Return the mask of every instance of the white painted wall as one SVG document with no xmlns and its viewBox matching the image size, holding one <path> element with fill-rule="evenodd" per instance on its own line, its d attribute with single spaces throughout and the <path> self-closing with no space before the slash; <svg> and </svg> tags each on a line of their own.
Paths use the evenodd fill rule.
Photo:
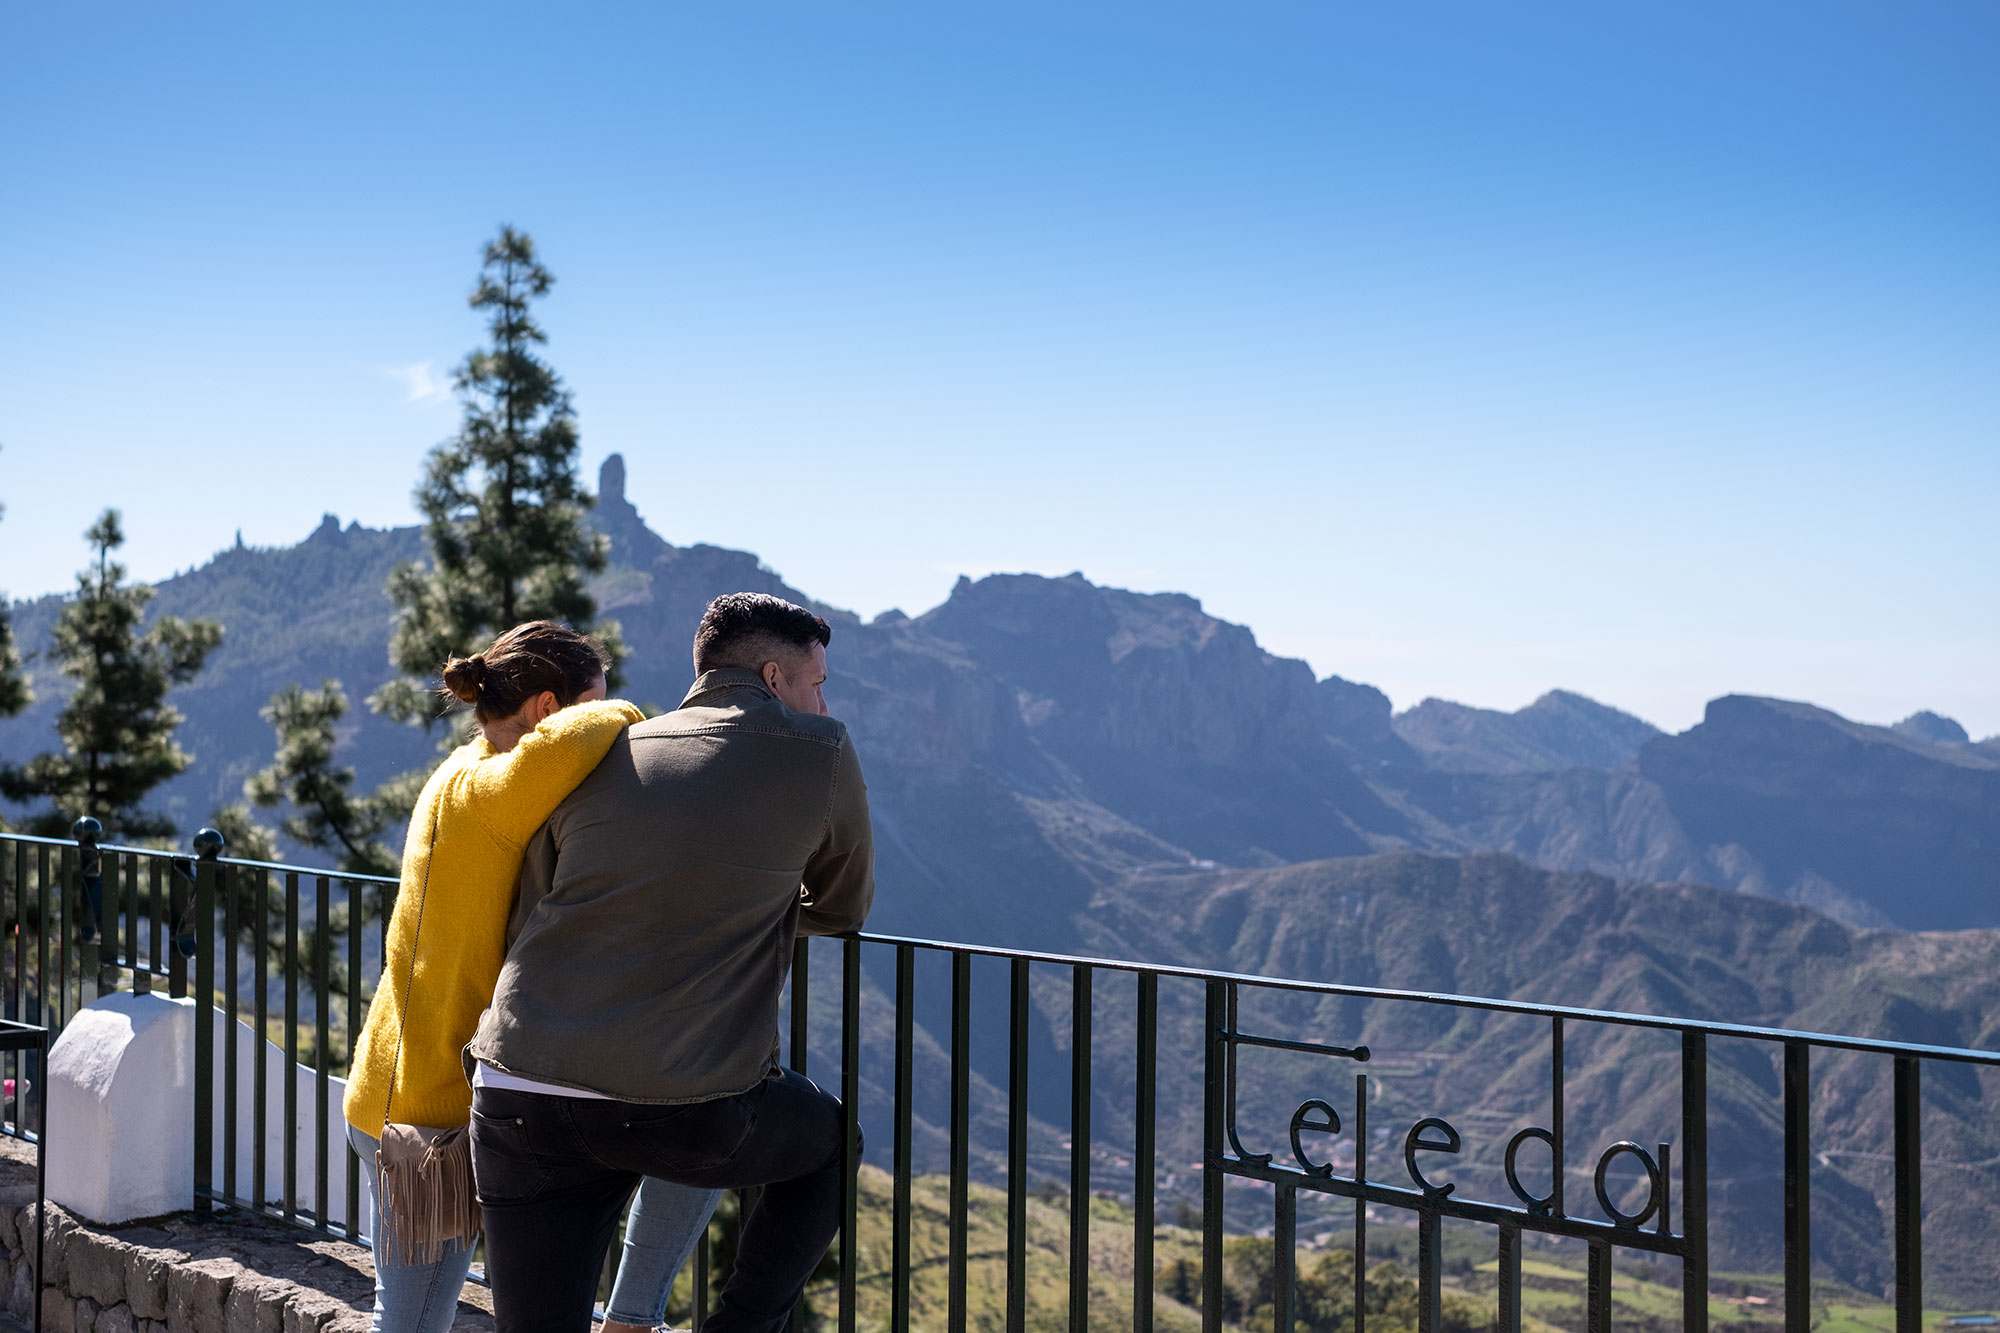
<svg viewBox="0 0 2000 1333">
<path fill-rule="evenodd" d="M 117 991 L 77 1011 L 50 1052 L 47 1090 L 49 1118 L 47 1153 L 49 1197 L 97 1222 L 110 1224 L 187 1209 L 193 1205 L 194 1045 L 195 1001 Z M 257 1033 L 215 1010 L 213 1187 L 223 1189 L 224 1123 L 233 1113 L 237 1126 L 236 1193 L 247 1198 L 252 1184 Z M 295 1137 L 298 1209 L 315 1213 L 323 1190 L 315 1174 L 315 1071 L 288 1061 L 278 1045 L 265 1041 L 266 1155 L 265 1202 L 281 1205 L 284 1191 L 284 1080 L 294 1079 L 299 1123 Z M 346 1081 L 330 1077 L 324 1112 L 328 1138 L 326 1191 L 330 1221 L 345 1225 L 346 1127 L 341 1107 Z M 233 1108 L 225 1081 L 226 1042 L 236 1042 L 238 1081 Z M 370 1173 L 363 1167 L 360 1216 L 372 1217 Z"/>
</svg>

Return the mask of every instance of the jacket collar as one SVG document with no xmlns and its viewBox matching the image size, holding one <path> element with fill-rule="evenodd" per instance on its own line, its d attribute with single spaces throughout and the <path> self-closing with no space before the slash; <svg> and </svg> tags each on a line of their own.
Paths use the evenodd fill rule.
<svg viewBox="0 0 2000 1333">
<path fill-rule="evenodd" d="M 680 705 L 686 707 L 715 703 L 727 691 L 744 688 L 753 689 L 768 698 L 776 698 L 755 670 L 738 667 L 726 667 L 710 670 L 700 675 Z"/>
</svg>

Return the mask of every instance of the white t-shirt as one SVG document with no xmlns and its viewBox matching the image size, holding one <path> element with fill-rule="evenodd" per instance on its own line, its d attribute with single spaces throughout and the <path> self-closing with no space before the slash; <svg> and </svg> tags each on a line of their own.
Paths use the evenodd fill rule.
<svg viewBox="0 0 2000 1333">
<path fill-rule="evenodd" d="M 472 1083 L 474 1088 L 490 1088 L 590 1100 L 615 1100 L 605 1094 L 590 1090 L 549 1083 L 520 1076 L 493 1066 L 483 1061 L 475 1061 Z"/>
</svg>

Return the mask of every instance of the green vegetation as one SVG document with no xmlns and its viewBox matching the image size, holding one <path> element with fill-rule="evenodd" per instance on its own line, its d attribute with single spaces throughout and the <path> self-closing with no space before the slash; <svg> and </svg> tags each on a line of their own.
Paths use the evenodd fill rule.
<svg viewBox="0 0 2000 1333">
<path fill-rule="evenodd" d="M 1043 1333 L 1069 1329 L 1069 1229 L 1067 1201 L 1057 1191 L 1027 1204 L 1025 1327 Z M 1006 1319 L 1006 1197 L 1001 1190 L 973 1183 L 967 1195 L 967 1327 L 980 1333 L 1001 1333 Z M 911 1327 L 942 1331 L 948 1318 L 949 1184 L 945 1177 L 925 1176 L 912 1181 Z M 1133 1213 L 1115 1200 L 1097 1198 L 1091 1203 L 1090 1329 L 1095 1333 L 1128 1333 L 1132 1326 Z M 891 1315 L 892 1179 L 878 1168 L 862 1167 L 860 1179 L 856 1325 L 864 1329 L 887 1329 Z M 1198 1230 L 1163 1224 L 1155 1228 L 1152 1328 L 1168 1333 L 1199 1333 L 1201 1238 Z M 1329 1332 L 1350 1327 L 1352 1255 L 1343 1250 L 1301 1252 L 1296 1312 L 1300 1333 Z M 1271 1245 L 1265 1238 L 1235 1237 L 1225 1246 L 1224 1317 L 1233 1328 L 1271 1327 Z M 1415 1333 L 1417 1285 L 1402 1265 L 1390 1260 L 1370 1268 L 1367 1327 L 1380 1333 Z M 838 1311 L 837 1272 L 829 1266 L 806 1292 L 810 1328 L 834 1329 Z M 1491 1317 L 1453 1295 L 1447 1298 L 1445 1328 L 1460 1333 L 1484 1327 Z M 669 1315 L 685 1319 L 689 1279 L 683 1273 Z M 726 1268 L 712 1270 L 711 1292 L 717 1290 Z"/>
<path fill-rule="evenodd" d="M 33 700 L 15 639 L 6 593 L 0 589 L 0 718 L 15 716 Z M 0 815 L 0 831 L 8 827 L 5 818 Z M 0 782 L 4 782 L 6 769 L 0 764 Z M 4 516 L 4 506 L 0 506 L 0 516 Z"/>
<path fill-rule="evenodd" d="M 400 720 L 431 725 L 439 717 L 429 683 L 446 658 L 471 652 L 486 638 L 525 620 L 550 619 L 587 627 L 597 609 L 583 581 L 606 567 L 605 541 L 585 526 L 585 510 L 592 502 L 575 475 L 578 439 L 570 396 L 555 371 L 532 350 L 547 337 L 530 315 L 530 303 L 547 294 L 555 279 L 539 262 L 530 236 L 505 226 L 485 248 L 483 273 L 469 304 L 489 314 L 490 346 L 473 351 L 455 373 L 465 412 L 457 437 L 432 449 L 414 499 L 423 516 L 430 564 L 406 563 L 392 572 L 387 590 L 398 611 L 390 645 L 390 659 L 403 674 L 370 697 L 372 708 Z M 601 626 L 615 661 L 621 654 L 614 626 Z"/>
<path fill-rule="evenodd" d="M 1069 1328 L 1068 1203 L 1056 1189 L 1030 1195 L 1027 1214 L 1026 1327 L 1039 1333 L 1061 1333 Z M 928 1175 L 912 1181 L 910 1327 L 928 1333 L 948 1326 L 949 1181 Z M 997 1189 L 975 1183 L 969 1188 L 967 1227 L 967 1327 L 977 1333 L 1001 1333 L 1006 1315 L 1006 1197 Z M 1132 1326 L 1133 1212 L 1117 1201 L 1098 1197 L 1091 1204 L 1090 1330 L 1094 1333 L 1128 1333 Z M 887 1172 L 864 1166 L 860 1173 L 857 1328 L 882 1331 L 890 1323 L 893 1183 Z M 1456 1333 L 1490 1330 L 1497 1315 L 1497 1268 L 1490 1229 L 1445 1232 L 1442 1276 L 1444 1328 Z M 1298 1333 L 1343 1333 L 1353 1327 L 1351 1234 L 1343 1231 L 1297 1253 L 1294 1313 Z M 1384 1225 L 1370 1231 L 1366 1324 L 1373 1333 L 1414 1333 L 1418 1323 L 1414 1230 Z M 1197 1333 L 1200 1327 L 1201 1239 L 1199 1229 L 1161 1224 L 1154 1229 L 1153 1328 L 1168 1333 Z M 1614 1326 L 1629 1333 L 1673 1333 L 1682 1327 L 1679 1266 L 1619 1250 L 1612 1288 Z M 1580 1254 L 1531 1256 L 1523 1260 L 1523 1328 L 1538 1333 L 1585 1329 L 1587 1279 Z M 1268 1237 L 1233 1236 L 1224 1243 L 1224 1322 L 1230 1329 L 1267 1330 L 1272 1327 L 1273 1250 Z M 1713 1278 L 1710 1322 L 1738 1333 L 1775 1333 L 1783 1324 L 1782 1277 L 1729 1274 Z M 1813 1325 L 1819 1333 L 1893 1333 L 1894 1307 L 1837 1283 L 1815 1283 Z M 838 1326 L 838 1244 L 807 1293 L 807 1326 L 819 1333 Z M 727 1194 L 711 1228 L 710 1302 L 726 1277 L 736 1220 L 735 1197 Z M 684 1270 L 669 1303 L 669 1322 L 678 1327 L 688 1323 L 691 1279 Z M 1948 1312 L 1926 1310 L 1924 1325 L 1931 1328 Z"/>
<path fill-rule="evenodd" d="M 245 795 L 260 808 L 276 808 L 288 802 L 295 813 L 282 820 L 282 832 L 293 842 L 337 857 L 339 868 L 350 872 L 395 875 L 401 858 L 378 838 L 403 817 L 379 796 L 362 797 L 352 794 L 355 769 L 333 764 L 337 727 L 349 705 L 338 681 L 329 679 L 315 692 L 294 684 L 280 690 L 261 713 L 278 735 L 274 762 L 244 782 Z"/>
<path fill-rule="evenodd" d="M 51 807 L 31 817 L 30 828 L 41 834 L 67 834 L 72 820 L 89 814 L 102 822 L 106 838 L 166 838 L 176 831 L 171 820 L 139 808 L 149 791 L 188 768 L 192 760 L 172 739 L 182 716 L 164 701 L 169 688 L 192 680 L 223 636 L 221 626 L 212 621 L 159 617 L 142 634 L 139 627 L 154 591 L 149 586 L 126 583 L 126 568 L 110 557 L 124 541 L 118 510 L 106 510 L 85 534 L 95 554 L 92 565 L 79 573 L 77 596 L 64 607 L 53 629 L 53 647 L 62 672 L 78 683 L 55 723 L 64 749 L 35 756 L 21 771 L 7 774 L 7 795 L 14 799 L 46 798 Z"/>
<path fill-rule="evenodd" d="M 0 717 L 11 717 L 22 711 L 32 699 L 22 668 L 22 661 L 14 638 L 7 600 L 4 591 L 0 591 Z M 0 506 L 0 516 L 4 516 L 4 506 Z"/>
</svg>

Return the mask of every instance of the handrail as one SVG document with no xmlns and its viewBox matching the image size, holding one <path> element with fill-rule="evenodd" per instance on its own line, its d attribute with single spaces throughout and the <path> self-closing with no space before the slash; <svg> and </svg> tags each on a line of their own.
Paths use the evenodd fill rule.
<svg viewBox="0 0 2000 1333">
<path fill-rule="evenodd" d="M 1806 1041 L 1823 1048 L 1877 1054 L 1899 1054 L 2000 1068 L 2000 1051 L 1891 1041 L 1836 1034 L 1557 1005 L 1449 993 L 1351 985 L 1038 950 L 1027 950 L 863 931 L 853 935 L 864 942 L 941 949 L 980 957 L 1023 958 L 1036 962 L 1123 972 L 1145 972 L 1194 980 L 1220 980 L 1294 992 L 1355 998 L 1420 1002 L 1492 1012 L 1568 1018 L 1650 1029 L 1773 1042 Z M 214 858 L 215 864 L 387 885 L 399 884 L 398 877 L 223 856 Z M 101 842 L 101 851 L 190 859 L 190 853 Z M 7 840 L 74 849 L 76 840 L 6 832 Z"/>
<path fill-rule="evenodd" d="M 364 872 L 351 872 L 320 866 L 309 866 L 222 856 L 210 858 L 212 864 L 277 871 L 389 885 L 399 884 L 399 878 Z M 100 851 L 186 860 L 199 859 L 198 852 L 100 842 L 96 844 Z M 74 850 L 79 844 L 75 838 L 52 837 L 0 830 L 0 836 L 7 840 Z"/>
<path fill-rule="evenodd" d="M 980 956 L 1208 981 L 1217 981 L 1304 993 L 1423 1003 L 1541 1017 L 1558 1017 L 1667 1031 L 1780 1042 L 1805 1042 L 1824 1048 L 1880 1054 L 1903 1055 L 2000 1067 L 2000 1051 L 1926 1045 L 1759 1026 L 1725 1023 L 1432 992 L 1320 982 L 1090 956 L 1005 948 L 857 931 L 852 938 L 871 943 L 929 948 Z"/>
</svg>

